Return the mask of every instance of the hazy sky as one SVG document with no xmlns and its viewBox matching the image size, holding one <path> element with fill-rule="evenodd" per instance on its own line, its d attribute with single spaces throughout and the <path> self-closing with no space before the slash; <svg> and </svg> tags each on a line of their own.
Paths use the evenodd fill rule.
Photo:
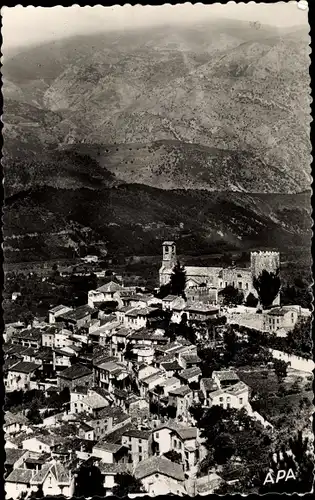
<svg viewBox="0 0 315 500">
<path fill-rule="evenodd" d="M 171 23 L 177 23 L 191 21 L 203 21 L 228 18 L 249 21 L 257 21 L 263 24 L 269 24 L 281 27 L 304 25 L 308 23 L 308 11 L 298 8 L 297 2 L 280 2 L 273 4 L 258 4 L 254 2 L 237 4 L 230 2 L 225 5 L 219 4 L 209 5 L 198 4 L 192 5 L 188 3 L 174 6 L 166 5 L 155 7 L 137 5 L 133 6 L 128 5 L 111 7 L 80 7 L 75 5 L 71 7 L 54 7 L 50 8 L 27 6 L 5 7 L 1 9 L 3 28 L 2 26 L 3 49 L 9 49 L 30 44 L 36 44 L 77 34 L 85 34 L 112 29 L 119 29 L 162 24 L 166 22 Z"/>
</svg>

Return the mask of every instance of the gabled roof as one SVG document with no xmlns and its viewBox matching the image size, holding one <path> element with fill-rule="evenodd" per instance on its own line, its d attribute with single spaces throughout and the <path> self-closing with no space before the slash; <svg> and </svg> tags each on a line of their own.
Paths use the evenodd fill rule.
<svg viewBox="0 0 315 500">
<path fill-rule="evenodd" d="M 29 374 L 33 373 L 35 371 L 39 368 L 39 365 L 31 362 L 27 362 L 21 361 L 14 365 L 9 368 L 9 371 L 14 372 Z"/>
<path fill-rule="evenodd" d="M 184 354 L 183 357 L 185 359 L 186 363 L 196 364 L 201 362 L 201 360 L 197 354 L 192 354 L 186 353 L 188 354 Z"/>
<path fill-rule="evenodd" d="M 182 366 L 179 364 L 177 360 L 173 361 L 167 362 L 164 363 L 161 363 L 161 368 L 162 368 L 167 371 L 169 371 L 182 370 Z"/>
<path fill-rule="evenodd" d="M 5 477 L 5 482 L 19 483 L 22 484 L 30 484 L 33 472 L 29 469 L 19 468 L 17 468 L 12 470 L 12 471 L 6 479 Z"/>
<path fill-rule="evenodd" d="M 11 425 L 16 423 L 25 425 L 30 423 L 26 417 L 24 415 L 20 414 L 13 414 L 12 412 L 8 411 L 6 411 L 4 417 L 4 426 L 6 426 Z"/>
<path fill-rule="evenodd" d="M 61 378 L 72 380 L 90 375 L 93 373 L 91 369 L 84 365 L 79 363 L 77 363 L 67 368 L 61 372 L 57 375 Z"/>
<path fill-rule="evenodd" d="M 179 375 L 180 377 L 185 379 L 188 380 L 192 377 L 201 375 L 202 373 L 199 367 L 197 366 L 193 366 L 193 367 L 186 369 L 179 373 Z"/>
<path fill-rule="evenodd" d="M 173 432 L 175 432 L 183 441 L 197 438 L 198 432 L 197 428 L 192 426 L 189 427 L 184 425 L 180 425 L 175 423 L 165 423 L 155 428 L 152 432 L 155 432 L 166 428 Z"/>
<path fill-rule="evenodd" d="M 104 407 L 108 406 L 108 400 L 102 397 L 101 395 L 97 394 L 92 394 L 94 395 L 87 396 L 81 400 L 81 403 L 86 405 L 95 410 L 98 409 L 104 408 Z"/>
<path fill-rule="evenodd" d="M 171 395 L 177 396 L 181 396 L 183 397 L 193 392 L 192 391 L 187 385 L 186 385 L 184 385 L 180 387 L 172 390 L 168 393 Z"/>
<path fill-rule="evenodd" d="M 135 470 L 135 477 L 140 480 L 157 473 L 161 474 L 174 479 L 178 481 L 184 481 L 185 477 L 182 465 L 176 463 L 169 460 L 164 457 L 156 457 L 154 456 L 140 462 L 137 466 Z"/>
<path fill-rule="evenodd" d="M 224 392 L 234 395 L 237 395 L 242 393 L 248 390 L 248 387 L 244 382 L 240 381 L 239 382 L 228 387 L 224 389 Z"/>
<path fill-rule="evenodd" d="M 177 299 L 178 297 L 178 296 L 170 294 L 168 295 L 161 300 L 164 302 L 171 302 Z"/>
<path fill-rule="evenodd" d="M 68 311 L 61 315 L 63 319 L 76 321 L 82 319 L 96 311 L 92 308 L 87 305 L 83 305 L 73 310 Z"/>
<path fill-rule="evenodd" d="M 50 309 L 49 308 L 49 312 L 55 314 L 64 310 L 64 309 L 68 309 L 69 312 L 71 309 L 70 307 L 63 305 L 58 305 L 54 307 Z"/>
<path fill-rule="evenodd" d="M 213 371 L 212 375 L 213 379 L 216 375 L 220 381 L 227 381 L 232 380 L 239 381 L 239 378 L 235 371 L 229 370 L 221 370 L 219 371 Z"/>
<path fill-rule="evenodd" d="M 178 378 L 176 377 L 169 377 L 171 378 L 167 378 L 160 383 L 159 385 L 162 387 L 172 386 L 173 385 L 177 383 L 180 384 L 180 382 Z"/>
<path fill-rule="evenodd" d="M 116 453 L 123 448 L 125 447 L 121 444 L 110 443 L 105 441 L 100 441 L 93 447 L 96 449 L 100 449 L 114 454 Z"/>
<path fill-rule="evenodd" d="M 214 391 L 218 389 L 218 387 L 217 385 L 212 378 L 202 378 L 200 382 L 203 382 L 204 387 L 206 391 Z"/>
<path fill-rule="evenodd" d="M 103 285 L 95 290 L 96 292 L 105 293 L 113 293 L 117 291 L 119 291 L 123 289 L 123 286 L 113 281 L 108 282 L 108 283 Z"/>
<path fill-rule="evenodd" d="M 185 311 L 191 312 L 202 313 L 214 313 L 219 311 L 219 307 L 213 306 L 214 305 L 209 305 L 202 303 L 198 304 L 192 304 L 188 306 L 185 307 Z"/>
<path fill-rule="evenodd" d="M 126 430 L 123 434 L 123 436 L 131 437 L 141 439 L 148 440 L 150 437 L 152 433 L 152 430 L 146 430 L 134 428 L 133 429 L 131 428 L 132 429 Z"/>
<path fill-rule="evenodd" d="M 46 464 L 34 475 L 31 481 L 31 484 L 42 484 L 50 471 L 53 474 L 59 484 L 70 484 L 70 475 L 69 471 L 65 468 L 63 464 L 54 461 L 54 462 Z"/>
<path fill-rule="evenodd" d="M 28 451 L 23 449 L 15 448 L 6 448 L 5 451 L 6 457 L 5 461 L 5 465 L 14 465 L 16 461 L 20 459 L 24 454 L 28 453 Z"/>
</svg>

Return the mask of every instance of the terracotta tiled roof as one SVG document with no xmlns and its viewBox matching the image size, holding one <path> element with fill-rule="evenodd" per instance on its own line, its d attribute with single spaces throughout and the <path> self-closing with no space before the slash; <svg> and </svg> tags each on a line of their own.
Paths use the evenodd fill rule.
<svg viewBox="0 0 315 500">
<path fill-rule="evenodd" d="M 6 448 L 5 451 L 6 456 L 5 463 L 7 465 L 14 465 L 16 461 L 20 459 L 23 455 L 27 453 L 27 450 L 11 448 Z"/>
<path fill-rule="evenodd" d="M 39 365 L 36 364 L 31 362 L 27 362 L 21 361 L 14 365 L 9 368 L 9 371 L 14 372 L 29 374 L 34 372 L 35 371 L 39 368 Z"/>
<path fill-rule="evenodd" d="M 92 375 L 92 370 L 87 367 L 86 366 L 79 363 L 71 366 L 62 371 L 59 375 L 60 378 L 63 378 L 73 380 L 82 377 L 90 375 Z"/>
<path fill-rule="evenodd" d="M 193 366 L 193 367 L 186 369 L 179 373 L 179 375 L 180 377 L 185 379 L 188 380 L 192 377 L 201 375 L 202 373 L 199 367 L 197 366 Z"/>
<path fill-rule="evenodd" d="M 15 468 L 17 469 L 13 469 L 13 470 L 5 480 L 5 482 L 19 483 L 26 484 L 30 484 L 31 479 L 33 474 L 33 471 L 29 469 L 19 468 Z"/>
<path fill-rule="evenodd" d="M 180 481 L 184 481 L 185 478 L 182 466 L 163 457 L 151 457 L 147 459 L 140 462 L 137 466 L 135 470 L 135 477 L 140 480 L 144 478 L 152 475 L 158 473 L 174 479 Z"/>
</svg>

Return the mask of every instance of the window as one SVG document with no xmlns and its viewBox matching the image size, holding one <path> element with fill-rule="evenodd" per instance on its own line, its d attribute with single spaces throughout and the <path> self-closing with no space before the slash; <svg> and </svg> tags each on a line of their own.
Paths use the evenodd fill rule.
<svg viewBox="0 0 315 500">
<path fill-rule="evenodd" d="M 142 461 L 142 457 L 143 456 L 139 455 L 139 462 Z"/>
<path fill-rule="evenodd" d="M 220 397 L 219 400 L 221 403 L 223 401 L 223 397 Z"/>
<path fill-rule="evenodd" d="M 42 450 L 42 446 L 40 444 L 39 446 L 39 450 Z"/>
<path fill-rule="evenodd" d="M 246 290 L 248 290 L 249 287 L 247 282 L 245 285 Z"/>
<path fill-rule="evenodd" d="M 142 453 L 142 448 L 143 447 L 139 446 L 139 453 Z"/>
<path fill-rule="evenodd" d="M 243 404 L 243 398 L 239 398 L 239 403 L 242 404 Z"/>
<path fill-rule="evenodd" d="M 240 282 L 238 283 L 239 289 L 242 289 L 242 282 Z"/>
<path fill-rule="evenodd" d="M 227 402 L 230 402 L 230 398 L 231 399 L 229 395 L 227 398 Z"/>
<path fill-rule="evenodd" d="M 156 438 L 159 439 L 159 433 L 156 433 Z"/>
<path fill-rule="evenodd" d="M 142 443 L 142 439 L 139 438 L 139 443 Z"/>
</svg>

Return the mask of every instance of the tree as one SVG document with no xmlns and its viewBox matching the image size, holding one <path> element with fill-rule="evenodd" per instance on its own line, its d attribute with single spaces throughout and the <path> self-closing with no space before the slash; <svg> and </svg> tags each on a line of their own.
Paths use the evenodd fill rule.
<svg viewBox="0 0 315 500">
<path fill-rule="evenodd" d="M 245 303 L 246 306 L 249 307 L 253 307 L 253 308 L 257 307 L 259 301 L 258 300 L 254 295 L 254 294 L 250 292 L 247 297 Z"/>
<path fill-rule="evenodd" d="M 287 371 L 288 363 L 282 360 L 275 359 L 274 362 L 274 367 L 275 373 L 278 379 L 279 383 L 281 383 L 283 379 L 287 376 Z"/>
<path fill-rule="evenodd" d="M 272 493 L 310 493 L 312 489 L 314 477 L 314 457 L 310 445 L 309 438 L 304 438 L 301 430 L 294 437 L 290 437 L 288 442 L 282 443 L 277 451 L 270 458 L 269 470 L 274 479 L 278 471 L 284 471 L 286 478 L 291 469 L 290 479 L 283 481 L 262 483 L 259 494 Z"/>
<path fill-rule="evenodd" d="M 156 297 L 162 299 L 164 298 L 171 293 L 171 283 L 167 283 L 167 284 L 161 286 L 158 293 L 157 293 Z"/>
<path fill-rule="evenodd" d="M 104 496 L 103 477 L 100 470 L 97 466 L 93 465 L 83 465 L 79 469 L 76 479 L 75 490 L 74 496 L 88 498 L 96 496 Z"/>
<path fill-rule="evenodd" d="M 236 449 L 236 444 L 231 434 L 227 433 L 222 433 L 217 436 L 214 440 L 213 447 L 214 445 L 214 453 L 213 457 L 216 463 L 219 465 L 226 463 L 235 453 Z"/>
<path fill-rule="evenodd" d="M 238 289 L 231 285 L 227 285 L 224 289 L 219 291 L 219 296 L 220 294 L 223 298 L 223 304 L 227 306 L 236 306 L 242 304 L 244 300 L 244 294 Z"/>
<path fill-rule="evenodd" d="M 37 399 L 34 399 L 32 403 L 29 411 L 27 415 L 28 419 L 34 424 L 39 424 L 43 422 L 39 410 L 39 405 Z"/>
<path fill-rule="evenodd" d="M 279 269 L 277 269 L 275 273 L 266 271 L 268 270 L 263 270 L 258 277 L 254 277 L 253 281 L 253 285 L 257 292 L 259 297 L 260 302 L 264 310 L 271 307 L 280 290 L 281 284 Z"/>
<path fill-rule="evenodd" d="M 310 358 L 312 357 L 312 342 L 311 338 L 312 326 L 312 320 L 311 316 L 307 318 L 302 318 L 297 322 L 292 331 L 288 332 L 287 341 L 288 346 L 290 351 L 298 355 Z"/>
<path fill-rule="evenodd" d="M 115 480 L 116 484 L 113 489 L 113 495 L 119 497 L 127 497 L 131 493 L 144 493 L 145 491 L 144 487 L 141 481 L 137 479 L 132 475 L 128 473 L 124 473 L 120 474 L 117 474 Z"/>
<path fill-rule="evenodd" d="M 187 340 L 193 344 L 196 344 L 196 336 L 194 330 L 191 326 L 188 325 L 188 321 L 187 314 L 183 313 L 181 317 L 181 320 L 178 326 L 178 333 Z"/>
<path fill-rule="evenodd" d="M 164 453 L 164 457 L 172 461 L 173 462 L 180 464 L 182 463 L 182 455 L 176 451 L 174 450 L 169 450 L 168 452 Z"/>
<path fill-rule="evenodd" d="M 205 438 L 204 444 L 211 455 L 211 459 L 217 464 L 223 465 L 228 464 L 231 459 L 237 459 L 239 469 L 243 467 L 244 481 L 251 481 L 257 471 L 267 462 L 272 444 L 272 435 L 258 422 L 247 414 L 246 409 L 224 409 L 219 406 L 214 406 L 204 412 L 203 416 L 199 420 L 197 424 L 200 429 L 200 434 L 201 438 Z"/>
<path fill-rule="evenodd" d="M 170 284 L 170 290 L 171 294 L 185 297 L 186 279 L 186 273 L 185 268 L 181 265 L 179 261 L 178 260 L 176 264 L 174 267 L 171 275 Z"/>
<path fill-rule="evenodd" d="M 235 357 L 236 351 L 237 350 L 238 338 L 233 328 L 229 327 L 225 330 L 224 334 L 225 354 L 226 358 L 230 361 L 231 360 Z"/>
</svg>

